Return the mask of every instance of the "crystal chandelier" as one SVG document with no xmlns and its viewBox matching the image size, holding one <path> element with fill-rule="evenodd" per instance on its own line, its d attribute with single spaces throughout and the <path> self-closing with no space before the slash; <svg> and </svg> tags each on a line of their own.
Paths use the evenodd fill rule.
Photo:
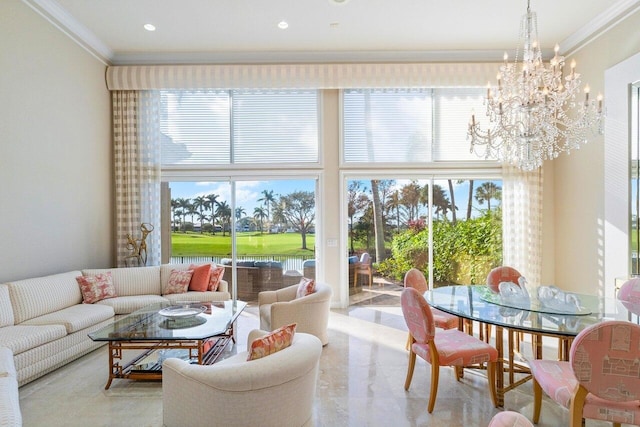
<svg viewBox="0 0 640 427">
<path fill-rule="evenodd" d="M 557 158 L 560 153 L 579 148 L 580 144 L 586 142 L 588 134 L 597 132 L 602 133 L 603 111 L 602 107 L 603 99 L 601 94 L 595 100 L 590 98 L 588 84 L 584 89 L 584 97 L 580 93 L 580 74 L 575 71 L 575 60 L 571 62 L 570 69 L 565 71 L 565 58 L 557 54 L 560 46 L 555 45 L 555 54 L 548 64 L 543 63 L 541 50 L 538 44 L 537 19 L 535 12 L 531 12 L 528 0 L 527 12 L 521 20 L 522 63 L 518 66 L 518 49 L 513 63 L 509 63 L 507 53 L 497 75 L 497 85 L 492 87 L 488 84 L 485 102 L 489 125 L 487 131 L 480 129 L 480 123 L 473 112 L 467 133 L 471 141 L 471 152 L 487 159 L 495 159 L 512 164 L 525 171 L 531 171 L 541 166 L 544 160 Z"/>
</svg>

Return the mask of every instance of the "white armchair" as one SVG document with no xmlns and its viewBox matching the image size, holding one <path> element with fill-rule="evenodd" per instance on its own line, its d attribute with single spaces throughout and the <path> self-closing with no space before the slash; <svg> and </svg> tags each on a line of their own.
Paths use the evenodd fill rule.
<svg viewBox="0 0 640 427">
<path fill-rule="evenodd" d="M 291 346 L 260 359 L 247 361 L 247 352 L 243 352 L 212 365 L 194 365 L 179 359 L 171 358 L 163 362 L 163 422 L 166 427 L 199 427 L 203 425 L 280 427 L 285 426 L 297 427 L 314 425 L 312 417 L 319 362 L 323 346 L 315 336 L 296 332 Z M 254 330 L 249 335 L 247 349 L 255 338 L 264 335 L 266 331 Z"/>
<path fill-rule="evenodd" d="M 310 295 L 296 299 L 297 284 L 274 291 L 264 291 L 259 293 L 258 299 L 261 329 L 271 331 L 291 323 L 297 323 L 296 331 L 312 334 L 318 337 L 324 346 L 328 343 L 328 335 L 327 331 L 332 291 L 330 286 L 325 284 L 316 282 L 316 291 Z"/>
</svg>

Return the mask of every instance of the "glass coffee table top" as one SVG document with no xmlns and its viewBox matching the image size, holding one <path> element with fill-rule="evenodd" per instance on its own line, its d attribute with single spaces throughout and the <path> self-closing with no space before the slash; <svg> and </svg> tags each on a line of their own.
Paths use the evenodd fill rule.
<svg viewBox="0 0 640 427">
<path fill-rule="evenodd" d="M 188 302 L 176 304 L 166 303 L 158 303 L 147 306 L 130 314 L 118 319 L 114 323 L 89 334 L 90 338 L 95 341 L 141 341 L 148 340 L 152 341 L 177 340 L 202 340 L 226 333 L 246 306 L 246 302 L 229 300 L 222 302 Z"/>
</svg>

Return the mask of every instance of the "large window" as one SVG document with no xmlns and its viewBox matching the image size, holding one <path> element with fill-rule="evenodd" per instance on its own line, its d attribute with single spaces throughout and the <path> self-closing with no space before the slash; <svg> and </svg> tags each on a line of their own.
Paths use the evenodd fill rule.
<svg viewBox="0 0 640 427">
<path fill-rule="evenodd" d="M 360 258 L 362 253 L 369 253 L 374 260 L 375 274 L 400 282 L 408 269 L 414 267 L 420 269 L 429 279 L 431 287 L 455 284 L 476 284 L 483 283 L 489 271 L 502 263 L 501 180 L 482 178 L 468 179 L 452 176 L 447 178 L 429 179 L 348 179 L 348 250 L 350 255 Z M 376 206 L 380 206 L 382 233 L 374 226 Z M 351 274 L 348 281 L 353 285 Z"/>
<path fill-rule="evenodd" d="M 163 235 L 163 259 L 173 262 L 214 262 L 228 266 L 224 277 L 240 299 L 255 301 L 260 290 L 271 290 L 298 283 L 304 272 L 315 275 L 315 247 L 317 175 L 295 170 L 319 166 L 318 91 L 284 91 L 195 90 L 191 91 L 162 91 L 159 120 L 162 142 L 162 170 L 165 189 L 163 201 L 167 230 Z M 267 167 L 276 170 L 266 172 Z"/>
<path fill-rule="evenodd" d="M 249 166 L 259 164 L 318 164 L 318 100 L 317 91 L 204 91 L 161 91 L 161 103 L 160 126 L 162 134 L 162 163 L 164 168 L 181 167 L 196 167 L 206 165 L 242 165 Z"/>
<path fill-rule="evenodd" d="M 452 88 L 446 89 L 344 90 L 343 95 L 343 160 L 345 164 L 380 163 L 406 163 L 423 164 L 431 162 L 445 162 L 482 161 L 470 153 L 467 137 L 467 125 L 473 111 L 484 111 L 482 90 L 475 88 Z"/>
<path fill-rule="evenodd" d="M 380 90 L 360 89 L 344 90 L 342 98 L 343 128 L 342 160 L 345 168 L 366 166 L 372 170 L 370 174 L 359 172 L 346 181 L 347 207 L 348 252 L 354 262 L 365 252 L 373 256 L 374 276 L 401 282 L 405 272 L 412 267 L 420 268 L 429 279 L 430 286 L 482 283 L 490 269 L 502 263 L 501 179 L 499 165 L 471 155 L 467 135 L 467 126 L 473 111 L 484 111 L 483 99 L 484 91 L 478 88 L 439 88 L 435 89 L 391 89 Z"/>
</svg>

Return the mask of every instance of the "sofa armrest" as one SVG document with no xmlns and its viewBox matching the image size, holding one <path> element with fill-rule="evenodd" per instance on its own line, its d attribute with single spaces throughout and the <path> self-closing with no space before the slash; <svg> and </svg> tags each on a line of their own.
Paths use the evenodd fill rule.
<svg viewBox="0 0 640 427">
<path fill-rule="evenodd" d="M 217 290 L 217 292 L 229 292 L 229 287 L 228 282 L 224 280 L 220 280 Z"/>
</svg>

